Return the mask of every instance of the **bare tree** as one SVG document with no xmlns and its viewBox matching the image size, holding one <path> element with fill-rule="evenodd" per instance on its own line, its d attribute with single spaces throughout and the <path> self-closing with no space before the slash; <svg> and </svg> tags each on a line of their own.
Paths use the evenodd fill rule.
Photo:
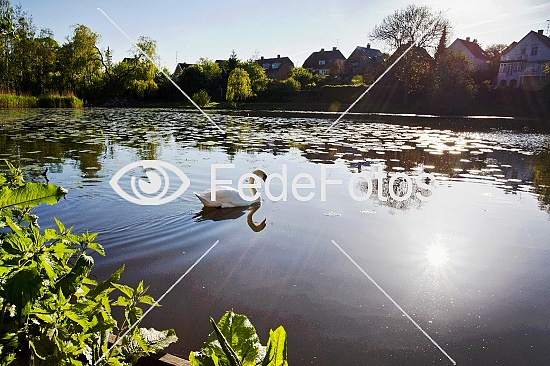
<svg viewBox="0 0 550 366">
<path fill-rule="evenodd" d="M 391 15 L 385 17 L 382 21 L 380 25 L 376 25 L 369 36 L 372 40 L 376 40 L 384 42 L 394 49 L 411 42 L 417 42 L 417 46 L 434 50 L 444 31 L 448 34 L 451 29 L 450 23 L 442 12 L 437 12 L 426 6 L 407 5 L 407 7 L 396 11 Z"/>
</svg>

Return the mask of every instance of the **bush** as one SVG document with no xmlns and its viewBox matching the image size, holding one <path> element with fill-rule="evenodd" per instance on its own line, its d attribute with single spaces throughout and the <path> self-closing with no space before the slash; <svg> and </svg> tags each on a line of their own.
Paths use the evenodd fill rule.
<svg viewBox="0 0 550 366">
<path fill-rule="evenodd" d="M 351 82 L 354 85 L 364 85 L 363 75 L 356 75 L 352 77 Z"/>
<path fill-rule="evenodd" d="M 207 91 L 205 90 L 200 90 L 200 91 L 194 94 L 193 93 L 192 99 L 198 106 L 203 107 L 207 106 L 210 102 L 211 100 L 209 95 Z"/>
<path fill-rule="evenodd" d="M 139 304 L 154 305 L 153 298 L 145 294 L 147 290 L 141 281 L 136 289 L 117 284 L 123 271 L 123 266 L 105 281 L 99 283 L 89 278 L 94 262 L 93 253 L 105 256 L 103 247 L 95 241 L 97 234 L 84 233 L 78 236 L 56 219 L 57 229 L 40 230 L 37 216 L 31 214 L 32 208 L 40 204 L 55 204 L 68 192 L 62 188 L 49 184 L 23 182 L 23 172 L 9 164 L 10 176 L 0 175 L 0 280 L 0 365 L 12 363 L 30 365 L 73 365 L 96 364 L 105 355 L 102 365 L 130 365 L 146 354 L 158 352 L 177 339 L 173 330 L 159 331 L 153 329 L 137 328 L 143 312 Z M 111 306 L 122 306 L 124 315 L 123 323 L 118 323 L 111 314 Z M 109 336 L 115 336 L 117 346 L 109 351 Z M 114 291 L 118 291 L 120 296 L 114 301 L 108 297 Z M 119 339 L 128 330 L 129 337 Z"/>
</svg>

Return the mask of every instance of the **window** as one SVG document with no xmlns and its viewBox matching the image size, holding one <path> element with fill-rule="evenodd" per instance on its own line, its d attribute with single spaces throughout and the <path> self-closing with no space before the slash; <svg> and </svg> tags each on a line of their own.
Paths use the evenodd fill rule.
<svg viewBox="0 0 550 366">
<path fill-rule="evenodd" d="M 513 65 L 512 63 L 508 63 L 507 65 L 506 63 L 506 73 L 507 75 L 511 75 L 512 73 L 512 68 L 513 70 L 512 65 Z"/>
<path fill-rule="evenodd" d="M 324 65 L 325 64 L 325 60 L 319 60 L 319 65 Z"/>
<path fill-rule="evenodd" d="M 505 64 L 500 64 L 500 68 L 499 72 L 501 73 L 504 73 L 505 71 Z"/>
<path fill-rule="evenodd" d="M 273 63 L 272 66 L 273 69 L 276 69 L 280 67 L 281 65 L 281 63 Z"/>
<path fill-rule="evenodd" d="M 353 61 L 352 66 L 358 66 L 359 63 L 358 62 L 354 62 Z"/>
<path fill-rule="evenodd" d="M 522 55 L 526 54 L 527 47 L 521 47 L 521 53 Z"/>
<path fill-rule="evenodd" d="M 514 73 L 519 72 L 520 72 L 522 67 L 521 68 L 522 64 L 518 62 L 519 63 L 514 63 L 514 67 L 513 71 Z"/>
<path fill-rule="evenodd" d="M 267 63 L 264 63 L 263 65 L 263 69 L 266 70 L 270 68 L 271 64 Z"/>
<path fill-rule="evenodd" d="M 538 46 L 532 46 L 531 49 L 531 56 L 536 56 L 538 53 Z"/>
<path fill-rule="evenodd" d="M 510 82 L 510 87 L 516 87 L 517 83 L 517 80 L 516 79 L 512 79 Z"/>
</svg>

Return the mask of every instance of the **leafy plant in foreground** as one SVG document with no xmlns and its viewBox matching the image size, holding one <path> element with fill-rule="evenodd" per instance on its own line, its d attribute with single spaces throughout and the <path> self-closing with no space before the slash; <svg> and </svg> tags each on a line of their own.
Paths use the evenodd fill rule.
<svg viewBox="0 0 550 366">
<path fill-rule="evenodd" d="M 137 327 L 142 314 L 141 304 L 152 305 L 155 301 L 147 294 L 142 282 L 134 289 L 117 283 L 125 267 L 120 268 L 105 281 L 99 283 L 89 278 L 94 262 L 91 253 L 105 254 L 102 246 L 95 241 L 97 234 L 76 235 L 56 219 L 57 228 L 40 231 L 37 216 L 31 214 L 32 208 L 42 203 L 55 204 L 68 192 L 62 188 L 49 184 L 23 182 L 23 171 L 7 163 L 11 174 L 7 176 L 0 173 L 0 365 L 7 365 L 15 361 L 20 364 L 43 365 L 74 365 L 95 364 L 105 354 L 102 365 L 131 365 L 144 355 L 157 352 L 178 339 L 173 330 L 159 331 Z M 111 314 L 111 306 L 121 306 L 124 310 L 124 320 L 120 326 Z M 118 342 L 121 335 L 135 324 L 130 336 Z M 123 294 L 113 301 L 109 296 L 115 290 Z M 118 345 L 109 352 L 109 338 Z"/>
<path fill-rule="evenodd" d="M 245 315 L 236 314 L 232 311 L 228 311 L 220 320 L 217 325 L 212 317 L 211 320 L 214 330 L 209 336 L 207 341 L 199 352 L 191 352 L 189 356 L 189 360 L 193 366 L 288 366 L 287 357 L 287 347 L 286 332 L 282 326 L 278 327 L 275 331 L 271 330 L 267 346 L 262 346 L 258 336 L 254 327 Z"/>
</svg>

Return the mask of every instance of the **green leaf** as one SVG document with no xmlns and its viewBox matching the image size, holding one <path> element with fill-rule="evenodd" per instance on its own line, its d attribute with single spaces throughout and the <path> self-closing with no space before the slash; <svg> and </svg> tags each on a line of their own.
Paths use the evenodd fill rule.
<svg viewBox="0 0 550 366">
<path fill-rule="evenodd" d="M 154 305 L 158 307 L 162 306 L 161 305 L 157 303 L 156 305 L 155 302 L 155 301 L 152 296 L 146 295 L 139 297 L 138 301 L 141 303 L 144 303 L 150 305 Z"/>
<path fill-rule="evenodd" d="M 60 233 L 63 234 L 65 231 L 65 226 L 56 218 L 55 217 L 55 221 L 58 227 Z"/>
<path fill-rule="evenodd" d="M 131 302 L 130 299 L 127 298 L 122 296 L 119 296 L 117 300 L 113 302 L 112 306 L 122 306 L 124 307 L 130 305 Z"/>
<path fill-rule="evenodd" d="M 173 329 L 162 331 L 158 331 L 152 328 L 147 329 L 145 328 L 136 328 L 133 337 L 128 337 L 124 339 L 122 347 L 120 349 L 121 353 L 124 357 L 124 362 L 131 364 L 135 364 L 138 359 L 143 356 L 150 353 L 156 354 L 178 339 Z"/>
<path fill-rule="evenodd" d="M 15 305 L 19 314 L 27 315 L 30 309 L 28 304 L 38 297 L 41 284 L 41 278 L 34 267 L 30 269 L 25 269 L 18 272 L 6 281 L 4 288 L 0 290 L 0 295 L 7 303 Z"/>
<path fill-rule="evenodd" d="M 66 317 L 80 325 L 83 329 L 84 331 L 88 329 L 89 328 L 89 324 L 86 316 L 81 314 L 77 314 L 76 312 L 70 311 L 65 311 L 64 313 Z"/>
<path fill-rule="evenodd" d="M 224 353 L 231 366 L 241 366 L 243 365 L 240 360 L 236 353 L 231 346 L 216 324 L 213 318 L 209 318 L 214 328 L 215 333 L 217 338 Z"/>
<path fill-rule="evenodd" d="M 13 222 L 13 220 L 9 217 L 5 217 L 5 221 L 12 231 L 18 235 L 19 237 L 23 237 L 25 236 L 20 226 Z"/>
<path fill-rule="evenodd" d="M 105 291 L 109 290 L 116 282 L 120 280 L 121 275 L 124 270 L 125 266 L 122 266 L 122 267 L 112 274 L 109 279 L 103 282 L 98 285 L 93 289 L 88 292 L 87 297 L 89 298 L 95 298 L 99 295 Z"/>
<path fill-rule="evenodd" d="M 143 314 L 143 310 L 141 308 L 137 307 L 133 307 L 131 308 L 126 310 L 125 313 L 126 318 L 130 326 L 134 325 L 137 322 L 141 320 Z"/>
<path fill-rule="evenodd" d="M 274 331 L 270 329 L 270 335 L 269 340 L 267 346 L 267 351 L 264 359 L 262 362 L 262 366 L 288 366 L 287 357 L 287 344 L 286 333 L 283 327 L 281 326 Z"/>
<path fill-rule="evenodd" d="M 51 204 L 55 204 L 68 193 L 64 188 L 49 184 L 35 183 L 25 183 L 25 184 L 15 189 L 11 189 L 4 186 L 0 188 L 0 209 L 1 209 L 11 206 L 35 206 L 41 203 Z"/>
<path fill-rule="evenodd" d="M 62 290 L 64 296 L 68 296 L 72 295 L 80 286 L 83 278 L 88 276 L 94 264 L 93 258 L 84 254 L 79 257 L 77 261 L 71 270 L 67 274 L 57 281 L 55 288 L 57 290 Z"/>
<path fill-rule="evenodd" d="M 255 329 L 246 316 L 236 314 L 232 311 L 228 311 L 221 319 L 217 325 L 211 321 L 214 327 L 214 332 L 210 334 L 206 343 L 200 352 L 195 354 L 195 358 L 203 360 L 210 358 L 212 360 L 203 362 L 210 362 L 214 363 L 213 353 L 218 358 L 220 365 L 237 364 L 241 364 L 245 366 L 251 366 L 260 363 L 263 358 L 264 347 L 261 345 Z"/>
<path fill-rule="evenodd" d="M 55 265 L 53 261 L 52 261 L 49 253 L 41 253 L 39 259 L 40 257 L 40 262 L 46 273 L 50 281 L 54 281 L 57 277 L 57 275 L 53 268 Z"/>
<path fill-rule="evenodd" d="M 100 244 L 93 242 L 92 242 L 88 244 L 87 248 L 95 251 L 100 254 L 100 255 L 105 256 L 105 252 L 103 248 Z"/>
<path fill-rule="evenodd" d="M 129 298 L 132 298 L 133 296 L 134 291 L 131 287 L 124 285 L 113 283 L 112 285 L 119 290 L 125 295 Z"/>
</svg>

